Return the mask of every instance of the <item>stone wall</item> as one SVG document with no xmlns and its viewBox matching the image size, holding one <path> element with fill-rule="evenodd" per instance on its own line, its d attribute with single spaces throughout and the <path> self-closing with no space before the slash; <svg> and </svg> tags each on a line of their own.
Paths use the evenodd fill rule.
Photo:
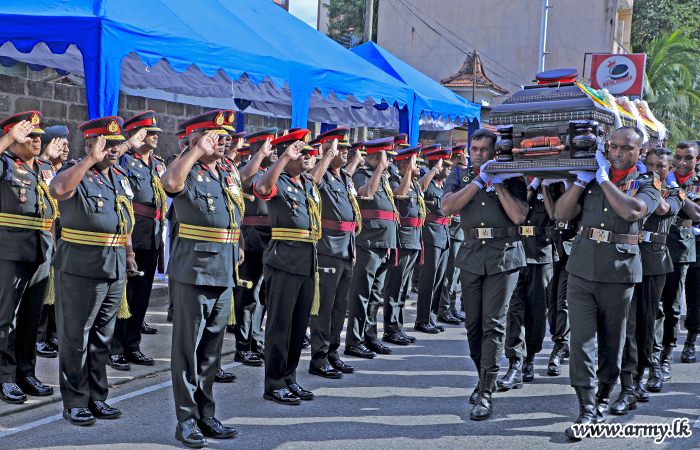
<svg viewBox="0 0 700 450">
<path fill-rule="evenodd" d="M 57 125 L 67 126 L 70 131 L 70 144 L 71 150 L 69 158 L 79 158 L 83 156 L 84 141 L 77 127 L 88 119 L 86 90 L 83 88 L 67 85 L 34 81 L 12 76 L 0 75 L 0 121 L 14 114 L 29 110 L 40 110 L 43 116 L 42 127 Z M 158 126 L 163 130 L 156 153 L 164 157 L 178 151 L 176 132 L 178 124 L 211 108 L 120 94 L 118 108 L 118 115 L 126 119 L 146 110 L 156 110 Z M 286 129 L 290 127 L 291 120 L 250 114 L 245 114 L 245 129 L 250 133 L 272 127 Z"/>
</svg>

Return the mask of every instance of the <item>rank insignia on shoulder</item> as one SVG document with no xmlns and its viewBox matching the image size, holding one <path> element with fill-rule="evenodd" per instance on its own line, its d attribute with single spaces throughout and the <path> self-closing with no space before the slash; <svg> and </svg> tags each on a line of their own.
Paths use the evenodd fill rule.
<svg viewBox="0 0 700 450">
<path fill-rule="evenodd" d="M 659 178 L 654 178 L 654 187 L 659 190 L 661 190 L 662 184 Z"/>
</svg>

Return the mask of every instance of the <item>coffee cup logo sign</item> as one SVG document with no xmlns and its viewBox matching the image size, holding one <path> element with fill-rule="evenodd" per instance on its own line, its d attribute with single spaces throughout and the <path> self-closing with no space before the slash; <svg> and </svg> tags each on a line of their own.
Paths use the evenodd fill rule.
<svg viewBox="0 0 700 450">
<path fill-rule="evenodd" d="M 613 95 L 617 96 L 626 95 L 630 96 L 635 95 L 641 95 L 646 56 L 645 54 L 640 54 L 622 55 L 618 54 L 616 55 L 593 55 L 593 66 L 591 72 L 591 86 L 596 89 L 606 89 Z"/>
</svg>

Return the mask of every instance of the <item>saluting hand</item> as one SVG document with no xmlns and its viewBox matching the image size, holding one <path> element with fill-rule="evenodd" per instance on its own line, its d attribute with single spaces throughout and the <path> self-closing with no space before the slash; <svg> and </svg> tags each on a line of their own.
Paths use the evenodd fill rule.
<svg viewBox="0 0 700 450">
<path fill-rule="evenodd" d="M 296 141 L 288 147 L 284 153 L 284 155 L 288 156 L 291 160 L 296 160 L 301 156 L 301 152 L 305 143 L 301 141 Z"/>
<path fill-rule="evenodd" d="M 15 143 L 21 144 L 25 143 L 30 140 L 28 136 L 34 130 L 34 125 L 29 121 L 24 120 L 20 122 L 15 125 L 10 129 L 9 133 Z"/>
<path fill-rule="evenodd" d="M 198 141 L 197 146 L 199 148 L 203 151 L 205 155 L 209 156 L 213 155 L 216 151 L 218 146 L 219 136 L 217 131 L 213 130 L 208 133 L 204 136 Z"/>
<path fill-rule="evenodd" d="M 383 171 L 389 168 L 389 162 L 387 156 L 386 151 L 382 150 L 381 152 L 380 150 L 380 158 L 379 163 L 377 168 Z"/>
<path fill-rule="evenodd" d="M 439 173 L 443 170 L 444 164 L 444 160 L 442 159 L 438 159 L 438 160 L 434 167 L 437 171 L 437 173 Z"/>
<path fill-rule="evenodd" d="M 270 138 L 267 138 L 263 144 L 259 151 L 262 153 L 264 157 L 268 157 L 272 155 L 273 151 Z"/>
<path fill-rule="evenodd" d="M 330 147 L 329 152 L 332 156 L 334 158 L 337 156 L 338 152 L 338 139 L 336 138 L 334 138 L 331 144 L 331 149 Z"/>
<path fill-rule="evenodd" d="M 89 157 L 93 159 L 96 163 L 103 161 L 106 156 L 110 150 L 105 148 L 106 144 L 106 138 L 103 134 L 97 138 L 89 155 Z"/>
<path fill-rule="evenodd" d="M 146 130 L 142 128 L 135 134 L 131 137 L 130 137 L 128 141 L 130 144 L 132 149 L 138 149 L 144 145 L 144 141 L 147 135 L 147 131 Z"/>
<path fill-rule="evenodd" d="M 63 148 L 63 138 L 53 138 L 50 142 L 46 147 L 45 151 L 47 158 L 51 160 L 59 157 L 62 152 Z"/>
</svg>

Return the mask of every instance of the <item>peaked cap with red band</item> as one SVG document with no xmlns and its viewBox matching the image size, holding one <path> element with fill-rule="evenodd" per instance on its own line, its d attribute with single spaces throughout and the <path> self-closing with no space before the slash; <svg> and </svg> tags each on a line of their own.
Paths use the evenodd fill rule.
<svg viewBox="0 0 700 450">
<path fill-rule="evenodd" d="M 406 160 L 410 159 L 412 156 L 417 155 L 417 161 L 424 161 L 419 158 L 421 151 L 421 146 L 420 144 L 415 147 L 410 148 L 402 150 L 398 152 L 394 159 L 397 161 Z"/>
<path fill-rule="evenodd" d="M 452 147 L 452 156 L 453 156 L 465 153 L 466 149 L 468 145 L 469 144 L 465 143 L 463 144 L 462 144 Z"/>
<path fill-rule="evenodd" d="M 281 136 L 271 142 L 271 145 L 276 148 L 278 155 L 280 155 L 286 151 L 287 147 L 294 143 L 298 141 L 302 141 L 307 144 L 308 144 L 310 136 L 310 131 L 307 129 L 303 129 L 292 132 L 285 135 Z"/>
<path fill-rule="evenodd" d="M 454 164 L 450 161 L 451 151 L 450 147 L 445 149 L 439 149 L 428 152 L 423 152 L 423 156 L 426 161 L 436 161 L 440 159 L 444 160 L 444 163 L 449 164 L 449 165 Z"/>
<path fill-rule="evenodd" d="M 22 121 L 28 121 L 33 124 L 34 128 L 30 134 L 44 134 L 45 132 L 40 127 L 42 116 L 41 112 L 37 111 L 28 111 L 26 112 L 18 113 L 6 119 L 0 123 L 0 127 L 2 127 L 4 132 L 8 133 L 13 126 Z"/>
<path fill-rule="evenodd" d="M 408 135 L 405 133 L 400 133 L 394 137 L 394 145 L 398 145 L 404 147 L 410 147 L 410 145 L 408 142 Z"/>
<path fill-rule="evenodd" d="M 368 141 L 364 141 L 363 145 L 365 149 L 368 154 L 377 153 L 383 150 L 388 152 L 386 153 L 395 153 L 391 151 L 393 147 L 394 137 L 389 137 Z"/>
<path fill-rule="evenodd" d="M 264 141 L 269 138 L 269 139 L 274 140 L 279 130 L 278 128 L 274 127 L 273 128 L 269 128 L 258 132 L 247 135 L 247 139 L 249 144 L 251 144 L 260 141 Z"/>
<path fill-rule="evenodd" d="M 243 131 L 242 132 L 238 132 L 232 131 L 234 132 L 229 132 L 233 140 L 241 139 L 245 139 L 247 135 L 247 132 Z"/>
<path fill-rule="evenodd" d="M 300 127 L 296 127 L 289 129 L 287 132 L 288 134 L 291 133 L 302 130 L 302 128 Z"/>
<path fill-rule="evenodd" d="M 125 131 L 128 131 L 144 129 L 147 131 L 162 132 L 163 130 L 156 126 L 156 115 L 155 111 L 150 110 L 140 113 L 128 120 L 124 121 L 124 127 Z"/>
<path fill-rule="evenodd" d="M 122 127 L 124 123 L 123 118 L 116 116 L 109 116 L 92 120 L 81 124 L 78 128 L 84 134 L 84 138 L 88 138 L 100 136 L 104 136 L 108 140 L 126 140 L 122 134 Z"/>
<path fill-rule="evenodd" d="M 244 156 L 249 155 L 251 152 L 250 146 L 242 146 L 238 151 L 239 155 Z"/>
<path fill-rule="evenodd" d="M 348 139 L 349 138 L 350 128 L 340 127 L 326 132 L 319 135 L 313 140 L 311 142 L 312 145 L 318 143 L 322 144 L 323 143 L 332 141 L 334 139 L 338 139 L 338 145 L 350 146 Z"/>
<path fill-rule="evenodd" d="M 202 132 L 217 131 L 220 136 L 225 136 L 229 134 L 223 127 L 227 120 L 228 115 L 226 110 L 212 110 L 190 119 L 180 124 L 179 128 L 185 129 L 186 135 L 195 132 Z"/>
</svg>

